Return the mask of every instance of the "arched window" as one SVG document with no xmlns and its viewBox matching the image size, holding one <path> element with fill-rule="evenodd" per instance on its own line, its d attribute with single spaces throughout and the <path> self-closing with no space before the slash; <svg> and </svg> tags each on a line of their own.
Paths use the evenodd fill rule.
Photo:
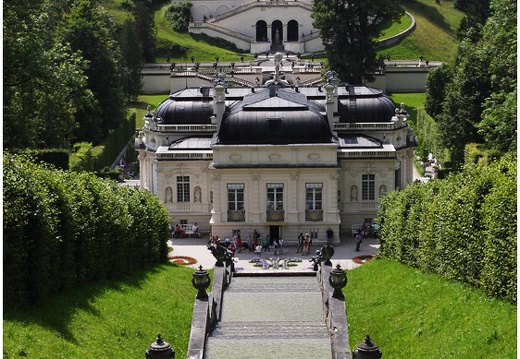
<svg viewBox="0 0 520 359">
<path fill-rule="evenodd" d="M 292 42 L 297 42 L 298 40 L 298 33 L 299 35 L 298 28 L 298 22 L 295 20 L 291 20 L 288 22 L 287 29 L 287 41 Z"/>
<path fill-rule="evenodd" d="M 263 20 L 258 20 L 256 24 L 256 41 L 267 41 L 267 23 Z"/>
</svg>

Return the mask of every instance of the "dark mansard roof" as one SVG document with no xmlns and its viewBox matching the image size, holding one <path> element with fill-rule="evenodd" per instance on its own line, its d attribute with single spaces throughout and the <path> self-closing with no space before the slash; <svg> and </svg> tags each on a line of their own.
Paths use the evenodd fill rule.
<svg viewBox="0 0 520 359">
<path fill-rule="evenodd" d="M 309 101 L 306 96 L 289 88 L 278 88 L 276 89 L 262 89 L 261 91 L 244 96 L 243 100 L 235 103 L 227 109 L 224 115 L 218 136 L 217 144 L 273 144 L 332 143 L 331 131 L 327 120 L 324 114 L 325 108 L 316 101 Z"/>
<path fill-rule="evenodd" d="M 229 88 L 226 92 L 226 110 L 223 117 L 217 142 L 223 144 L 280 144 L 303 143 L 327 143 L 332 141 L 331 132 L 325 113 L 326 91 L 320 87 L 300 88 L 299 92 L 289 87 L 275 89 L 259 88 L 253 90 L 245 88 Z M 340 86 L 337 88 L 338 104 L 337 114 L 343 123 L 389 122 L 394 115 L 396 106 L 390 97 L 386 95 L 380 90 L 363 86 Z M 214 113 L 213 88 L 200 89 L 190 88 L 172 94 L 157 107 L 156 114 L 164 124 L 211 124 L 210 118 Z"/>
</svg>

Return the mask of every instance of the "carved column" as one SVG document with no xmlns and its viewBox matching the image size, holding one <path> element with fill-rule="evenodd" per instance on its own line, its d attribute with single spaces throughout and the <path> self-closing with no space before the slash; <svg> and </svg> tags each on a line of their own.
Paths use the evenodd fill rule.
<svg viewBox="0 0 520 359">
<path fill-rule="evenodd" d="M 212 223 L 220 223 L 222 222 L 221 215 L 221 195 L 222 197 L 221 188 L 221 184 L 220 182 L 221 176 L 217 174 L 210 175 L 213 182 L 212 188 L 213 186 L 213 201 L 214 199 L 212 214 Z"/>
</svg>

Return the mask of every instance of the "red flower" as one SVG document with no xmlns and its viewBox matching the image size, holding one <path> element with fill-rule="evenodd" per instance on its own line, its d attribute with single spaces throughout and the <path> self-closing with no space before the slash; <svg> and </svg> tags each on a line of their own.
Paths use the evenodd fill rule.
<svg viewBox="0 0 520 359">
<path fill-rule="evenodd" d="M 355 263 L 362 264 L 371 261 L 374 257 L 373 255 L 360 255 L 362 256 L 358 256 L 352 259 Z"/>
<path fill-rule="evenodd" d="M 197 261 L 195 258 L 187 256 L 181 256 L 171 255 L 167 257 L 169 258 L 168 259 L 173 262 L 180 265 L 191 265 L 197 263 Z"/>
</svg>

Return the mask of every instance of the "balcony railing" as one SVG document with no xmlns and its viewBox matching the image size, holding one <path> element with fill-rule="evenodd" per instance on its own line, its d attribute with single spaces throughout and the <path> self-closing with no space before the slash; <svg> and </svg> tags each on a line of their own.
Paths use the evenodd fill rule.
<svg viewBox="0 0 520 359">
<path fill-rule="evenodd" d="M 305 221 L 323 221 L 323 210 L 306 210 L 305 213 Z"/>
<path fill-rule="evenodd" d="M 228 222 L 245 222 L 245 211 L 243 210 L 228 210 L 227 212 Z"/>
<path fill-rule="evenodd" d="M 269 222 L 280 222 L 284 221 L 284 211 L 282 210 L 267 210 L 266 215 L 267 213 L 267 218 L 265 219 Z"/>
</svg>

